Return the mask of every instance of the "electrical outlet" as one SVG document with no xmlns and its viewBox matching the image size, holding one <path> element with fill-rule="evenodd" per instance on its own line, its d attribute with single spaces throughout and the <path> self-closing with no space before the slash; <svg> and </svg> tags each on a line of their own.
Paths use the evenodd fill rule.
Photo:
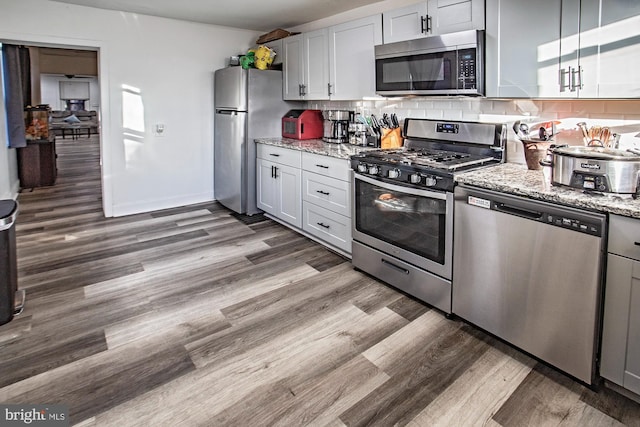
<svg viewBox="0 0 640 427">
<path fill-rule="evenodd" d="M 164 136 L 165 130 L 165 125 L 160 123 L 159 123 L 155 125 L 154 130 L 154 135 L 159 137 Z"/>
</svg>

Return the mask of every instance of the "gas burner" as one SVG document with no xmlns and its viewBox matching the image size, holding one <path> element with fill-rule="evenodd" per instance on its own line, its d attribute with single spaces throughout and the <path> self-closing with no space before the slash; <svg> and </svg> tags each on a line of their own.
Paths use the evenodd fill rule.
<svg viewBox="0 0 640 427">
<path fill-rule="evenodd" d="M 412 187 L 426 187 L 441 191 L 453 191 L 455 174 L 461 172 L 504 162 L 504 153 L 506 129 L 505 124 L 494 124 L 463 122 L 456 122 L 456 126 L 445 128 L 457 130 L 454 132 L 443 132 L 442 122 L 424 119 L 405 119 L 404 146 L 400 149 L 386 149 L 367 151 L 351 157 L 351 166 L 356 173 L 374 179 Z"/>
</svg>

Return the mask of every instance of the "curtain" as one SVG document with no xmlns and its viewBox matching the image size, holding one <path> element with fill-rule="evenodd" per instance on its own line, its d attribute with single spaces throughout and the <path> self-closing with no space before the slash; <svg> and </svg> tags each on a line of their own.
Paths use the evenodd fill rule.
<svg viewBox="0 0 640 427">
<path fill-rule="evenodd" d="M 20 73 L 23 101 L 23 107 L 30 106 L 32 101 L 31 69 L 30 56 L 30 51 L 28 47 L 21 46 L 18 48 L 18 52 L 20 67 Z"/>
<path fill-rule="evenodd" d="M 21 76 L 22 74 L 20 60 L 20 50 L 19 46 L 6 44 L 2 44 L 2 67 L 5 97 L 5 104 L 7 119 L 8 143 L 9 148 L 17 148 L 26 147 L 24 115 L 25 100 L 23 97 L 23 85 Z"/>
</svg>

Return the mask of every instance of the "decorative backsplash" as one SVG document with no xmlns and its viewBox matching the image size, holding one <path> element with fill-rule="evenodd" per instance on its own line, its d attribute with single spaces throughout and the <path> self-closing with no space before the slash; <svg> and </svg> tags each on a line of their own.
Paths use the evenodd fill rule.
<svg viewBox="0 0 640 427">
<path fill-rule="evenodd" d="M 496 122 L 508 122 L 507 162 L 525 163 L 522 145 L 511 128 L 514 121 L 519 120 L 530 123 L 536 123 L 551 120 L 562 122 L 557 126 L 556 142 L 573 144 L 582 144 L 582 134 L 575 123 L 585 122 L 590 126 L 597 125 L 610 127 L 612 132 L 620 134 L 620 148 L 627 148 L 635 146 L 640 147 L 640 100 L 548 100 L 472 98 L 466 97 L 442 98 L 411 97 L 413 98 L 390 98 L 375 100 L 343 101 L 308 101 L 307 108 L 324 110 L 329 109 L 347 109 L 366 115 L 374 114 L 380 116 L 384 113 L 396 113 L 400 120 L 407 117 L 453 120 Z"/>
</svg>

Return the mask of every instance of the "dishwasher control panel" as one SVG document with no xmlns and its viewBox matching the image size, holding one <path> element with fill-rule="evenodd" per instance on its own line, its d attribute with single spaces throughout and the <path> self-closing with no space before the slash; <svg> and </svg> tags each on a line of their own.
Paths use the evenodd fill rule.
<svg viewBox="0 0 640 427">
<path fill-rule="evenodd" d="M 596 236 L 602 236 L 602 224 L 589 222 L 562 215 L 555 215 L 548 213 L 543 213 L 543 221 L 553 225 Z"/>
<path fill-rule="evenodd" d="M 518 200 L 512 197 L 501 195 L 487 195 L 474 191 L 474 193 L 468 193 L 465 198 L 467 204 L 484 209 L 495 211 L 524 218 L 533 221 L 551 225 L 602 238 L 605 234 L 606 222 L 599 216 L 568 207 L 561 207 L 542 202 L 534 202 L 523 199 Z"/>
</svg>

